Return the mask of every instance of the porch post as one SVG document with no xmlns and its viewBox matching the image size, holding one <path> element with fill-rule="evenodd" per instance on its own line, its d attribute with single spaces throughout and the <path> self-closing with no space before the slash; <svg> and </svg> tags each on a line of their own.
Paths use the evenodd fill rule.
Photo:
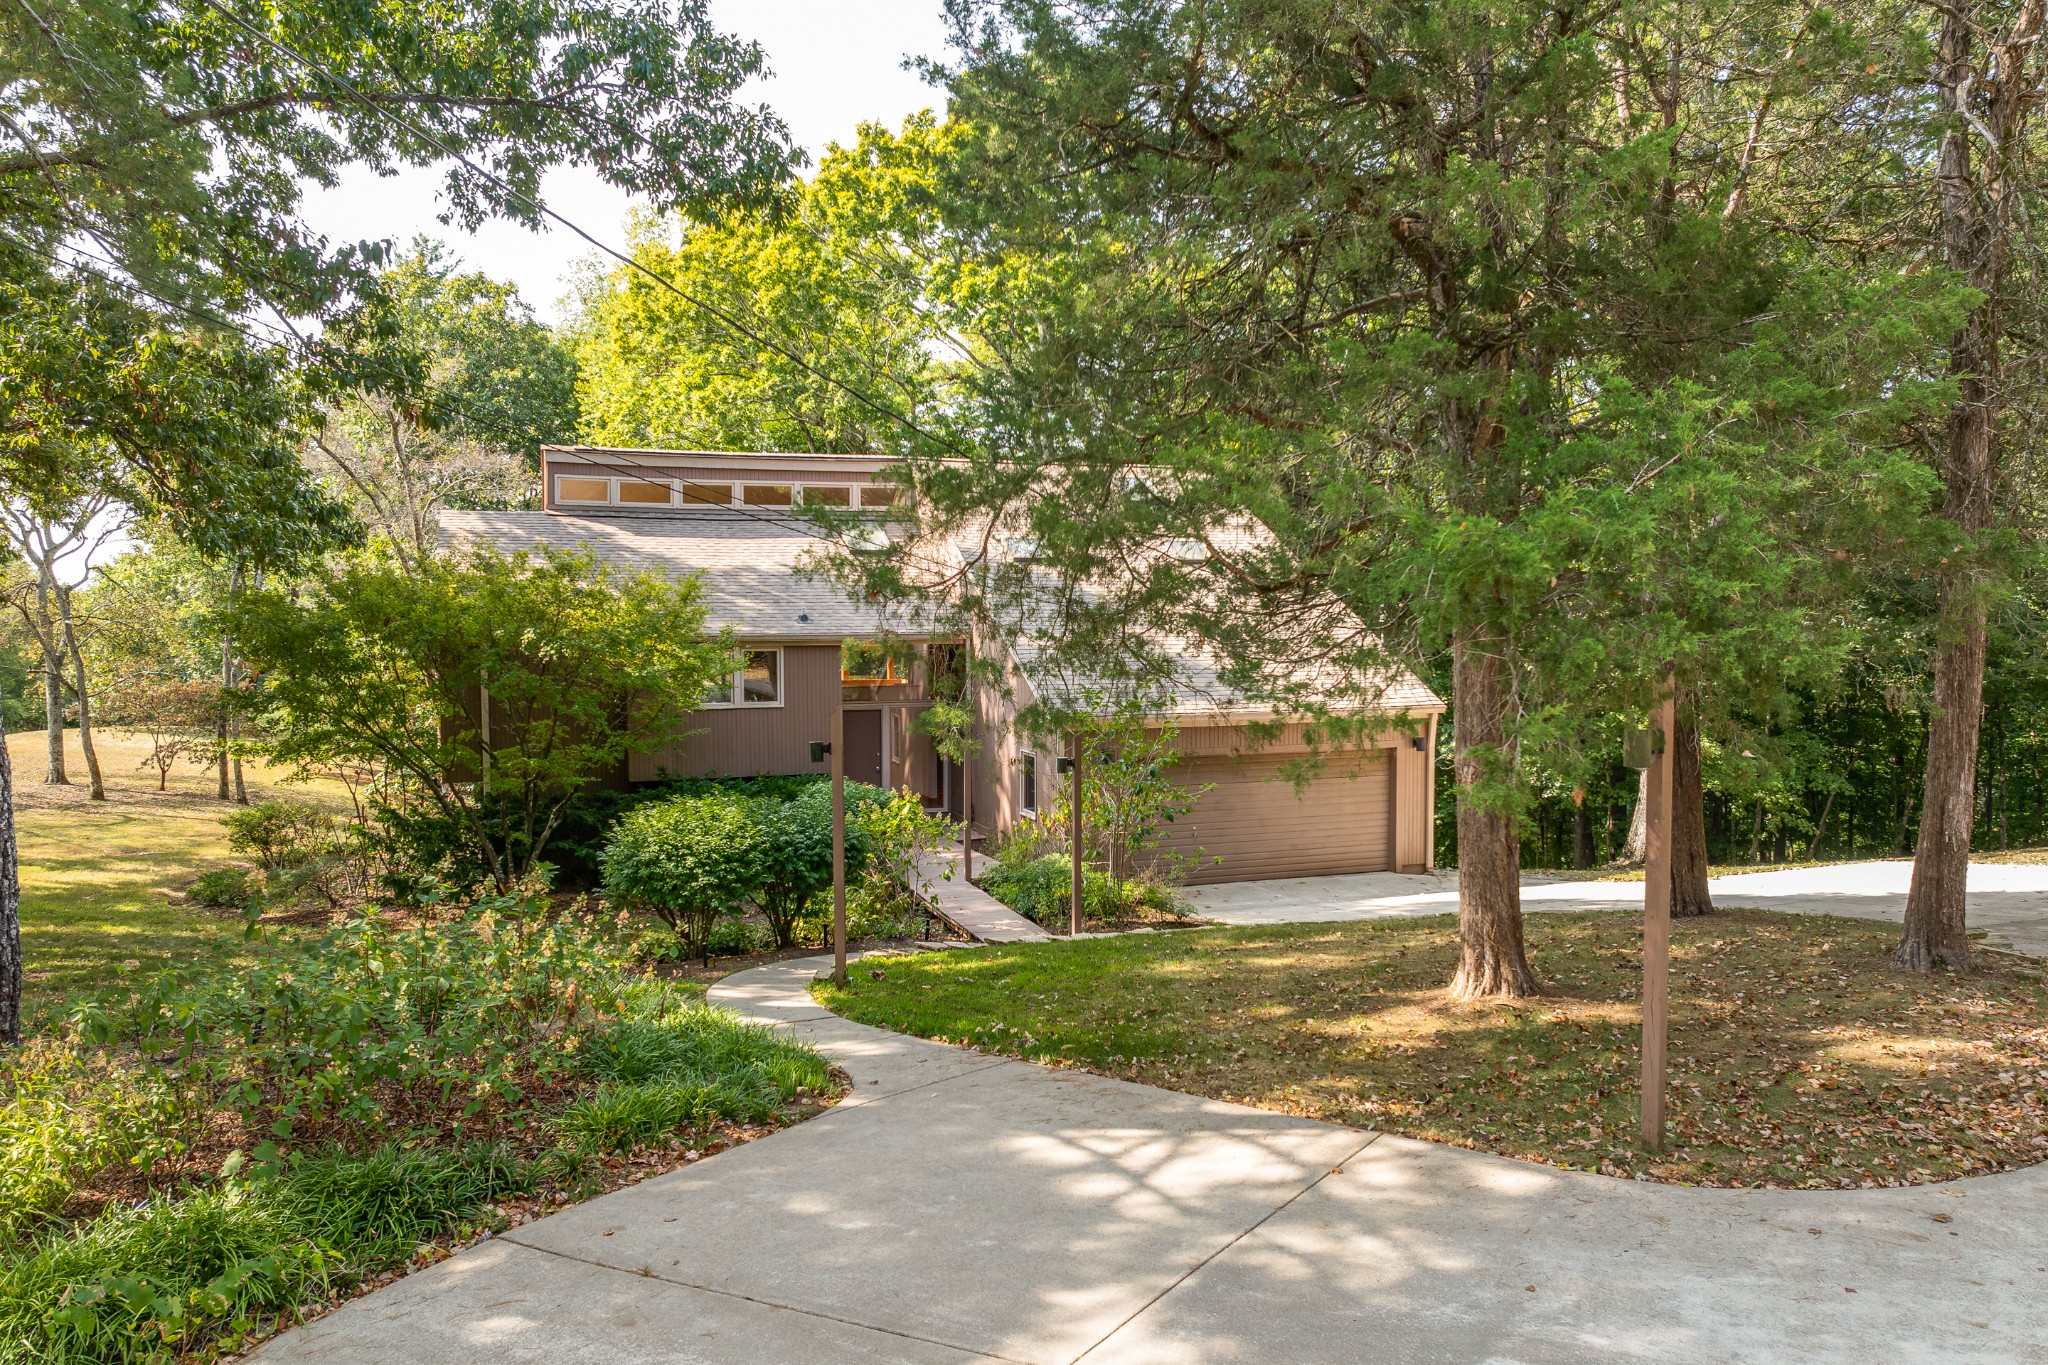
<svg viewBox="0 0 2048 1365">
<path fill-rule="evenodd" d="M 846 955 L 845 835 L 843 704 L 834 708 L 831 731 L 831 806 L 832 828 L 834 984 L 843 987 L 847 984 Z"/>
<path fill-rule="evenodd" d="M 1082 931 L 1084 899 L 1082 785 L 1081 739 L 1077 731 L 1069 737 L 1070 764 L 1070 800 L 1072 836 L 1071 902 L 1070 907 L 1070 935 L 1077 935 Z"/>
<path fill-rule="evenodd" d="M 1645 823 L 1646 841 L 1644 911 L 1641 1067 L 1641 1137 L 1645 1147 L 1656 1153 L 1664 1150 L 1669 986 L 1668 978 L 1672 888 L 1671 810 L 1673 802 L 1673 761 L 1675 757 L 1675 690 L 1669 690 L 1658 710 L 1657 727 L 1662 740 L 1661 749 L 1652 758 Z"/>
</svg>

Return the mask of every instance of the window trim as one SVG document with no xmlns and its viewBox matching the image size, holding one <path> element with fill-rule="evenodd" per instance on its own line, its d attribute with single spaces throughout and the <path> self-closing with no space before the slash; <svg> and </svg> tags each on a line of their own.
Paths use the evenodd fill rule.
<svg viewBox="0 0 2048 1365">
<path fill-rule="evenodd" d="M 739 663 L 726 677 L 731 700 L 702 702 L 699 706 L 699 710 L 754 710 L 777 709 L 786 707 L 789 684 L 786 666 L 786 648 L 782 646 L 749 646 L 742 644 L 739 650 L 743 657 Z M 776 655 L 777 699 L 771 702 L 745 700 L 744 688 L 745 657 L 758 653 Z"/>
<path fill-rule="evenodd" d="M 730 508 L 737 505 L 737 484 L 732 481 L 709 479 L 677 479 L 677 494 L 681 501 L 675 505 L 686 507 L 713 507 Z M 693 501 L 688 497 L 689 489 L 724 488 L 727 496 L 724 502 Z"/>
<path fill-rule="evenodd" d="M 879 510 L 898 507 L 903 501 L 901 488 L 893 484 L 878 484 L 871 482 L 856 485 L 860 490 L 857 503 L 858 507 L 865 510 Z M 885 494 L 887 500 L 871 502 L 868 497 L 871 491 Z"/>
<path fill-rule="evenodd" d="M 1019 757 L 1020 781 L 1020 814 L 1034 818 L 1040 811 L 1036 803 L 1038 782 L 1037 755 L 1030 751 L 1021 751 Z"/>
</svg>

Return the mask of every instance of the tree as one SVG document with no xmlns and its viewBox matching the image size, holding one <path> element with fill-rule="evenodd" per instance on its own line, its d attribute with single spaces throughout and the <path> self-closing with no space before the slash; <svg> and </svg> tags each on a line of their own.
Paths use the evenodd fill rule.
<svg viewBox="0 0 2048 1365">
<path fill-rule="evenodd" d="M 274 759 L 305 768 L 351 762 L 380 764 L 395 787 L 385 798 L 436 819 L 500 891 L 533 877 L 568 801 L 589 782 L 614 775 L 631 752 L 667 742 L 712 681 L 732 668 L 730 642 L 707 633 L 701 584 L 611 570 L 583 551 L 504 552 L 468 545 L 410 569 L 376 550 L 341 559 L 299 586 L 247 588 L 234 615 L 236 637 L 262 684 L 257 694 Z"/>
<path fill-rule="evenodd" d="M 1930 179 L 1939 245 L 1946 264 L 1978 292 L 1978 301 L 1948 341 L 1948 369 L 1958 385 L 1939 464 L 1943 485 L 1940 514 L 1953 533 L 1938 568 L 1940 636 L 1935 655 L 1922 813 L 1897 962 L 1923 973 L 1941 964 L 1965 970 L 1971 961 L 1965 914 L 1987 647 L 1987 604 L 2000 548 L 1995 519 L 2002 475 L 1999 435 L 2004 397 L 2001 379 L 2003 338 L 2011 308 L 2011 260 L 2032 193 L 2036 134 L 2029 121 L 2048 77 L 2041 0 L 1965 0 L 1936 7 L 1940 32 L 1928 83 L 1939 106 L 1939 145 Z"/>
<path fill-rule="evenodd" d="M 64 758 L 65 694 L 67 686 L 75 703 L 81 747 L 88 771 L 90 799 L 105 800 L 105 787 L 93 738 L 92 689 L 81 641 L 86 627 L 79 611 L 79 593 L 96 569 L 95 560 L 110 539 L 124 531 L 128 520 L 106 495 L 88 495 L 54 511 L 27 505 L 0 505 L 0 515 L 13 547 L 29 565 L 30 581 L 15 585 L 9 596 L 42 650 L 48 760 L 45 783 L 68 784 Z"/>
<path fill-rule="evenodd" d="M 666 219 L 641 218 L 632 249 L 641 265 L 711 303 L 754 336 L 629 269 L 618 267 L 586 282 L 571 329 L 576 339 L 583 436 L 593 444 L 864 453 L 891 448 L 901 436 L 888 411 L 912 411 L 929 396 L 934 347 L 942 342 L 922 296 L 924 273 L 917 251 L 938 226 L 933 176 L 953 134 L 926 114 L 907 119 L 899 135 L 865 124 L 854 147 L 829 149 L 816 176 L 773 210 L 738 210 L 705 222 L 684 221 L 672 241 Z"/>
<path fill-rule="evenodd" d="M 550 329 L 535 321 L 513 288 L 476 273 L 460 273 L 444 246 L 422 236 L 378 281 L 388 297 L 388 317 L 401 345 L 425 358 L 426 372 L 418 392 L 394 394 L 367 386 L 337 396 L 324 406 L 323 422 L 308 447 L 308 462 L 372 533 L 384 537 L 404 563 L 416 564 L 433 554 L 438 538 L 438 512 L 445 507 L 503 509 L 537 504 L 539 446 L 576 439 L 575 360 Z"/>
<path fill-rule="evenodd" d="M 1461 996 L 1520 995 L 1539 989 L 1523 948 L 1517 866 L 1530 756 L 1582 731 L 1586 715 L 1646 711 L 1674 666 L 1686 683 L 1722 649 L 1700 607 L 1736 588 L 1783 633 L 1795 604 L 1753 596 L 1797 519 L 1786 509 L 1843 491 L 1861 517 L 1915 487 L 1894 438 L 1926 393 L 1909 366 L 1923 329 L 1947 316 L 1939 283 L 1843 277 L 1796 235 L 1763 233 L 1730 206 L 1800 172 L 1796 158 L 1751 158 L 1739 133 L 1766 106 L 1798 17 L 1730 7 L 1705 19 L 1666 5 L 1350 9 L 1291 0 L 1176 6 L 1107 0 L 1062 7 L 964 0 L 953 7 L 962 60 L 945 74 L 967 138 L 949 191 L 959 195 L 957 293 L 982 341 L 950 407 L 976 438 L 969 452 L 914 446 L 919 509 L 933 537 L 1020 536 L 1032 545 L 1030 572 L 973 574 L 966 609 L 1048 622 L 1048 648 L 1144 676 L 1148 638 L 1202 639 L 1226 661 L 1225 682 L 1328 723 L 1375 696 L 1393 663 L 1446 679 L 1454 722 Z M 1864 94 L 1872 31 L 1831 28 L 1798 55 L 1805 108 Z M 1708 569 L 1666 552 L 1680 531 L 1712 552 Z M 1045 576 L 1091 591 L 1043 592 Z"/>
<path fill-rule="evenodd" d="M 148 679 L 135 682 L 120 692 L 111 716 L 114 724 L 146 734 L 151 744 L 140 765 L 158 772 L 160 792 L 166 790 L 168 773 L 182 758 L 204 763 L 212 756 L 211 721 L 220 708 L 217 687 L 199 682 Z"/>
<path fill-rule="evenodd" d="M 398 0 L 301 0 L 261 9 L 226 0 L 179 8 L 154 0 L 41 0 L 0 10 L 0 128 L 15 148 L 0 155 L 0 200 L 8 225 L 0 260 L 0 493 L 57 502 L 91 486 L 112 489 L 208 553 L 267 570 L 347 534 L 347 516 L 309 484 L 297 457 L 318 398 L 371 383 L 402 392 L 419 380 L 419 360 L 383 343 L 376 272 L 382 244 L 330 245 L 298 219 L 304 184 L 332 183 L 344 167 L 446 164 L 449 213 L 471 226 L 494 214 L 537 224 L 540 176 L 553 164 L 579 162 L 666 208 L 771 194 L 793 160 L 780 122 L 735 97 L 763 65 L 760 49 L 715 31 L 700 0 L 653 5 L 593 4 L 570 8 L 529 0 L 483 9 L 426 9 Z M 10 800 L 0 797 L 0 1043 L 18 1038 L 20 973 Z"/>
</svg>

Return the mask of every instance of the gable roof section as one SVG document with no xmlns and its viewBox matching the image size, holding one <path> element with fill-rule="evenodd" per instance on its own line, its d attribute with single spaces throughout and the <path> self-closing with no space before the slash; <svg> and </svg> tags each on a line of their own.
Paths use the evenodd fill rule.
<svg viewBox="0 0 2048 1365">
<path fill-rule="evenodd" d="M 807 522 L 769 515 L 736 515 L 727 508 L 697 513 L 592 517 L 534 511 L 442 511 L 440 521 L 442 541 L 483 540 L 505 551 L 585 547 L 603 563 L 628 572 L 652 571 L 676 578 L 701 573 L 712 628 L 730 628 L 743 639 L 836 641 L 847 636 L 874 636 L 885 627 L 880 611 L 854 600 L 832 582 L 799 574 L 801 558 L 820 543 L 820 532 Z"/>
</svg>

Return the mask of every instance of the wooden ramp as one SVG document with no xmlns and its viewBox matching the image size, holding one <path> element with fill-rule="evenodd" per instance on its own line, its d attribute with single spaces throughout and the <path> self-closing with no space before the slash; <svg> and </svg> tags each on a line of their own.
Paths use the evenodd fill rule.
<svg viewBox="0 0 2048 1365">
<path fill-rule="evenodd" d="M 925 855 L 913 867 L 915 889 L 946 920 L 971 937 L 984 942 L 1026 942 L 1051 940 L 1051 934 L 967 881 L 962 873 L 960 856 L 955 851 L 949 855 Z"/>
</svg>

